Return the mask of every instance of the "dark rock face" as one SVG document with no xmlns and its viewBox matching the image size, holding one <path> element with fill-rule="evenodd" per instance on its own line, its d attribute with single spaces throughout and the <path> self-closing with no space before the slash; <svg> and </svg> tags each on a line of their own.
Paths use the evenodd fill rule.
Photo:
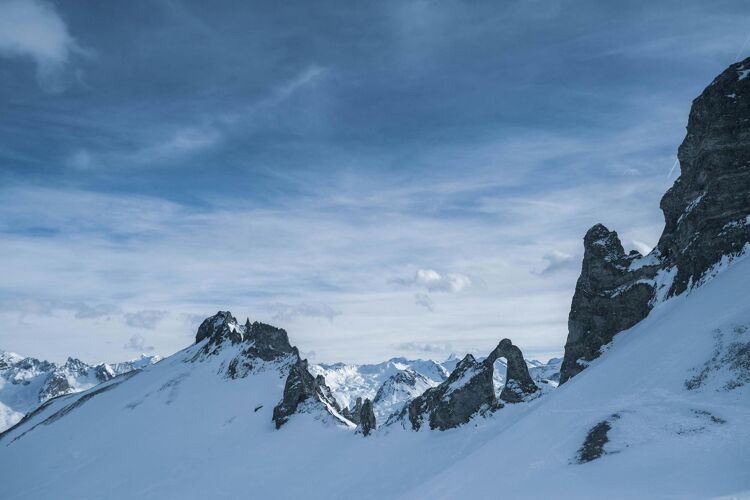
<svg viewBox="0 0 750 500">
<path fill-rule="evenodd" d="M 229 311 L 219 311 L 218 313 L 204 320 L 199 327 L 196 336 L 195 342 L 198 343 L 205 339 L 209 339 L 209 343 L 206 347 L 210 345 L 213 347 L 222 344 L 225 340 L 235 344 L 242 341 L 242 336 L 237 321 Z"/>
<path fill-rule="evenodd" d="M 635 325 L 649 313 L 655 301 L 657 274 L 673 278 L 665 283 L 664 297 L 680 294 L 703 279 L 707 272 L 725 256 L 737 256 L 750 241 L 750 76 L 750 58 L 731 66 L 715 79 L 693 103 L 689 117 L 686 136 L 678 151 L 681 175 L 660 201 L 665 219 L 665 226 L 656 248 L 644 259 L 637 252 L 626 255 L 616 234 L 599 224 L 591 228 L 584 239 L 584 256 L 581 274 L 576 287 L 569 317 L 569 330 L 561 373 L 561 383 L 580 372 L 587 362 L 598 357 L 601 347 L 611 341 L 614 335 Z"/>
<path fill-rule="evenodd" d="M 270 361 L 293 353 L 294 349 L 289 342 L 287 332 L 283 329 L 272 326 L 264 323 L 254 322 L 251 325 L 248 319 L 245 326 L 243 340 L 252 342 L 252 345 L 246 350 L 247 354 L 261 359 L 265 361 Z"/>
<path fill-rule="evenodd" d="M 67 378 L 63 373 L 53 373 L 47 380 L 44 385 L 42 390 L 39 395 L 39 401 L 42 402 L 55 397 L 73 392 L 73 388 L 71 387 Z"/>
<path fill-rule="evenodd" d="M 507 361 L 507 368 L 505 385 L 500 395 L 500 399 L 509 403 L 514 403 L 523 401 L 527 396 L 536 392 L 538 388 L 530 376 L 528 369 L 523 357 L 521 350 L 508 339 L 503 339 L 483 363 L 493 367 L 495 361 L 500 357 L 504 357 Z"/>
<path fill-rule="evenodd" d="M 355 404 L 352 408 L 344 408 L 343 412 L 343 416 L 355 424 L 360 424 L 360 417 L 362 410 L 362 398 L 357 396 Z"/>
<path fill-rule="evenodd" d="M 315 378 L 309 373 L 306 360 L 298 359 L 297 363 L 291 366 L 285 385 L 282 400 L 273 410 L 273 419 L 277 429 L 281 427 L 288 420 L 290 416 L 297 412 L 299 405 L 309 399 L 317 397 L 317 384 Z"/>
<path fill-rule="evenodd" d="M 693 102 L 688 121 L 687 134 L 678 151 L 681 175 L 660 201 L 665 217 L 665 227 L 658 244 L 659 252 L 678 267 L 671 293 L 676 294 L 683 292 L 691 282 L 696 283 L 705 271 L 724 256 L 739 252 L 750 239 L 750 227 L 746 218 L 750 212 L 750 79 L 746 70 L 750 69 L 750 58 L 731 66 L 716 78 Z"/>
<path fill-rule="evenodd" d="M 493 380 L 494 363 L 500 357 L 506 357 L 508 366 L 505 385 L 500 398 L 509 403 L 520 402 L 527 396 L 539 390 L 530 376 L 522 354 L 521 350 L 508 339 L 503 339 L 484 361 L 479 362 L 469 353 L 458 364 L 448 378 L 438 386 L 428 389 L 425 393 L 411 401 L 401 412 L 400 418 L 408 417 L 413 429 L 418 431 L 427 417 L 431 429 L 446 430 L 466 423 L 478 412 L 496 410 L 504 405 L 496 399 Z"/>
<path fill-rule="evenodd" d="M 221 311 L 203 321 L 198 330 L 196 337 L 196 344 L 207 341 L 195 358 L 216 353 L 225 345 L 237 346 L 241 351 L 228 365 L 227 374 L 229 378 L 243 378 L 257 366 L 261 365 L 265 362 L 275 362 L 284 360 L 294 362 L 298 357 L 297 349 L 290 344 L 285 330 L 263 323 L 257 322 L 251 323 L 247 320 L 245 326 L 240 326 L 234 316 L 228 311 Z"/>
<path fill-rule="evenodd" d="M 294 414 L 299 412 L 304 404 L 311 404 L 319 406 L 319 410 L 328 411 L 327 406 L 333 407 L 338 412 L 339 407 L 332 395 L 322 376 L 315 377 L 309 372 L 307 361 L 298 358 L 296 363 L 291 366 L 285 385 L 282 399 L 273 410 L 273 419 L 278 430 Z"/>
<path fill-rule="evenodd" d="M 376 427 L 376 421 L 372 402 L 368 399 L 365 399 L 361 406 L 360 414 L 359 414 L 357 431 L 367 437 Z"/>
<path fill-rule="evenodd" d="M 423 424 L 425 416 L 428 420 L 430 428 L 444 430 L 456 427 L 469 421 L 472 416 L 482 408 L 493 409 L 500 406 L 495 397 L 492 377 L 493 371 L 493 364 L 486 364 L 476 361 L 472 354 L 467 354 L 458 364 L 447 380 L 435 387 L 429 389 L 422 395 L 411 401 L 402 411 L 408 418 L 414 430 L 419 430 Z"/>
<path fill-rule="evenodd" d="M 598 357 L 600 348 L 611 341 L 615 334 L 634 325 L 647 316 L 651 308 L 650 304 L 655 292 L 655 286 L 644 281 L 654 277 L 659 267 L 646 265 L 635 270 L 630 269 L 631 264 L 640 254 L 626 255 L 616 232 L 610 231 L 603 225 L 597 224 L 588 231 L 584 239 L 584 255 L 581 274 L 577 282 L 568 322 L 568 334 L 560 379 L 562 383 L 585 368 L 578 360 L 590 361 Z"/>
<path fill-rule="evenodd" d="M 94 372 L 97 379 L 100 383 L 110 380 L 115 377 L 115 373 L 113 372 L 112 368 L 105 364 L 99 364 L 94 368 L 95 372 Z"/>
</svg>

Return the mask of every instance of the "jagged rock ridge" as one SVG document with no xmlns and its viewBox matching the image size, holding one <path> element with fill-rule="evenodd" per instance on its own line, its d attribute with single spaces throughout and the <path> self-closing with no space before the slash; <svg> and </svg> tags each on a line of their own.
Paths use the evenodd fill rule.
<svg viewBox="0 0 750 500">
<path fill-rule="evenodd" d="M 626 255 L 616 233 L 599 224 L 589 230 L 584 239 L 584 258 L 571 307 L 564 360 L 561 370 L 561 383 L 580 372 L 617 333 L 631 327 L 646 317 L 655 303 L 664 298 L 678 294 L 701 282 L 715 265 L 725 258 L 738 255 L 750 242 L 750 78 L 746 78 L 750 62 L 750 58 L 731 66 L 723 72 L 693 101 L 687 125 L 687 134 L 678 151 L 681 175 L 663 197 L 660 205 L 665 217 L 665 227 L 657 245 L 645 258 L 636 252 Z"/>
<path fill-rule="evenodd" d="M 352 426 L 354 425 L 341 415 L 341 410 L 323 376 L 314 377 L 309 371 L 307 360 L 300 358 L 298 349 L 289 343 L 287 331 L 261 322 L 250 323 L 248 318 L 242 327 L 230 311 L 220 311 L 202 322 L 196 334 L 196 345 L 203 344 L 191 361 L 196 361 L 206 356 L 220 355 L 225 352 L 225 346 L 229 345 L 236 351 L 230 353 L 230 357 L 225 374 L 230 379 L 244 378 L 254 371 L 269 368 L 278 370 L 282 376 L 287 376 L 281 400 L 274 409 L 272 418 L 278 430 L 294 413 L 318 411 L 328 415 L 343 425 Z"/>
</svg>

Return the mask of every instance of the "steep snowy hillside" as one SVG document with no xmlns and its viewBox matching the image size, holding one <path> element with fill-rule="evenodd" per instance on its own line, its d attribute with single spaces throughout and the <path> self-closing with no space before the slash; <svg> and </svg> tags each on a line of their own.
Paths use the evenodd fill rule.
<svg viewBox="0 0 750 500">
<path fill-rule="evenodd" d="M 585 370 L 545 398 L 533 411 L 510 426 L 497 425 L 498 433 L 474 452 L 404 496 L 408 498 L 459 498 L 469 494 L 478 498 L 491 497 L 498 491 L 510 498 L 553 496 L 557 498 L 750 498 L 750 364 L 750 301 L 747 294 L 750 281 L 750 259 L 746 255 L 708 283 L 657 306 L 644 321 L 617 336 L 604 353 Z M 496 479 L 497 470 L 502 471 L 501 486 Z"/>
<path fill-rule="evenodd" d="M 644 322 L 618 336 L 608 350 L 577 377 L 545 396 L 520 405 L 507 405 L 489 416 L 476 416 L 466 425 L 445 431 L 412 431 L 396 425 L 383 428 L 365 439 L 318 410 L 293 416 L 277 431 L 271 417 L 284 389 L 287 361 L 257 362 L 245 377 L 228 378 L 228 370 L 246 348 L 228 343 L 206 356 L 206 339 L 158 364 L 115 378 L 87 392 L 59 397 L 0 438 L 0 465 L 4 471 L 3 498 L 226 498 L 251 493 L 258 498 L 345 498 L 356 494 L 360 498 L 436 498 L 495 497 L 499 490 L 510 498 L 553 496 L 557 498 L 618 498 L 635 496 L 697 498 L 749 492 L 750 396 L 747 383 L 750 379 L 750 303 L 747 299 L 750 259 L 738 260 L 704 286 L 660 304 Z M 579 465 L 579 458 L 596 456 L 596 440 L 586 436 L 610 426 L 601 458 Z M 582 454 L 585 441 L 593 443 Z"/>
<path fill-rule="evenodd" d="M 112 364 L 89 365 L 75 358 L 70 358 L 62 365 L 36 359 L 23 357 L 13 353 L 0 351 L 0 432 L 15 424 L 27 413 L 46 401 L 60 395 L 83 391 L 118 375 L 160 361 L 160 356 L 142 356 L 135 360 Z"/>
</svg>

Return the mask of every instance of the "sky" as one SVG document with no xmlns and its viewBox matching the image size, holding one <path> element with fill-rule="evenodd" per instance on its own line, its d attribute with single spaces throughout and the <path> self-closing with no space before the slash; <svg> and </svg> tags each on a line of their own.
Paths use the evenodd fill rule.
<svg viewBox="0 0 750 500">
<path fill-rule="evenodd" d="M 691 102 L 727 65 L 750 54 L 750 9 L 745 0 L 633 2 L 527 0 L 475 2 L 413 0 L 354 2 L 0 0 L 0 349 L 59 362 L 73 355 L 89 362 L 130 360 L 142 353 L 168 355 L 190 344 L 202 319 L 220 310 L 285 328 L 304 356 L 315 362 L 376 362 L 396 355 L 438 359 L 470 352 L 485 355 L 501 338 L 510 337 L 528 357 L 544 360 L 562 353 L 571 298 L 580 268 L 583 234 L 599 221 L 619 233 L 626 250 L 650 251 L 664 226 L 658 200 L 679 174 L 675 153 L 684 135 Z"/>
</svg>

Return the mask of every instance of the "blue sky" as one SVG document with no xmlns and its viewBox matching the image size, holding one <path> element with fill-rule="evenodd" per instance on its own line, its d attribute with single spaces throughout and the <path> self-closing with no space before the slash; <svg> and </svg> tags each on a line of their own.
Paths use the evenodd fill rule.
<svg viewBox="0 0 750 500">
<path fill-rule="evenodd" d="M 505 2 L 398 1 L 394 2 L 85 1 L 0 0 L 0 322 L 0 348 L 55 360 L 74 354 L 88 361 L 128 359 L 141 352 L 168 354 L 189 344 L 200 319 L 220 309 L 286 327 L 294 343 L 314 361 L 376 361 L 394 355 L 441 358 L 451 353 L 482 352 L 509 336 L 531 357 L 544 359 L 562 353 L 570 301 L 580 265 L 582 235 L 597 221 L 619 232 L 626 247 L 647 251 L 657 241 L 663 221 L 657 202 L 679 173 L 674 163 L 692 99 L 728 64 L 748 54 L 750 10 L 744 1 L 690 2 L 509 1 Z"/>
</svg>

